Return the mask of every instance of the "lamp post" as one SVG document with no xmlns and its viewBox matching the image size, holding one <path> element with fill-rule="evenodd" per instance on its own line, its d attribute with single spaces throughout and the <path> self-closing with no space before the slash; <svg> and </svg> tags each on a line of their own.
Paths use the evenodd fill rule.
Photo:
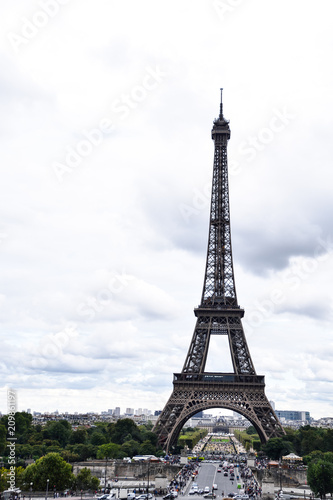
<svg viewBox="0 0 333 500">
<path fill-rule="evenodd" d="M 49 479 L 47 479 L 46 491 L 45 500 L 47 500 L 48 496 L 48 491 L 49 483 Z"/>
<path fill-rule="evenodd" d="M 106 493 L 106 485 L 107 469 L 107 465 L 108 457 L 106 457 L 105 471 L 104 478 L 104 493 Z"/>
<path fill-rule="evenodd" d="M 150 458 L 148 461 L 148 467 L 147 482 L 147 488 L 146 492 L 147 494 L 147 498 L 148 500 L 149 488 L 149 483 L 150 467 Z"/>
<path fill-rule="evenodd" d="M 33 483 L 31 481 L 30 484 L 30 500 L 31 500 L 32 492 L 32 487 Z"/>
</svg>

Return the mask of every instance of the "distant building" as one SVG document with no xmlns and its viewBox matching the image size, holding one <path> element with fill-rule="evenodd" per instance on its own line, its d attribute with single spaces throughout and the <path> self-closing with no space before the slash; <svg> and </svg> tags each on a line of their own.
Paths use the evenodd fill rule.
<svg viewBox="0 0 333 500">
<path fill-rule="evenodd" d="M 114 412 L 113 410 L 113 415 L 116 416 L 118 416 L 119 418 L 120 414 L 120 407 L 115 407 Z"/>
<path fill-rule="evenodd" d="M 290 420 L 291 421 L 305 421 L 309 422 L 311 421 L 310 412 L 304 411 L 289 411 L 275 410 L 275 412 L 277 416 L 280 421 L 284 420 L 286 421 Z"/>
</svg>

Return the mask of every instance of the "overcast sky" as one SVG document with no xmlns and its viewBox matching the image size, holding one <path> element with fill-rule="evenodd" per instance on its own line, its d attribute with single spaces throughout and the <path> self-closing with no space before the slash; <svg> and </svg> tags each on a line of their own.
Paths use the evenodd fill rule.
<svg viewBox="0 0 333 500">
<path fill-rule="evenodd" d="M 2 413 L 7 411 L 6 394 L 8 386 L 18 390 L 18 410 L 100 411 L 119 407 L 162 409 L 171 393 L 173 373 L 182 369 L 195 325 L 193 308 L 199 305 L 204 277 L 214 145 L 210 135 L 213 122 L 219 111 L 220 90 L 223 86 L 224 115 L 230 122 L 229 160 L 232 241 L 238 302 L 245 309 L 244 330 L 257 374 L 265 375 L 267 396 L 279 410 L 310 411 L 313 417 L 333 416 L 333 292 L 332 161 L 333 153 L 332 2 L 328 0 L 168 0 L 2 0 L 0 6 L 1 32 L 1 132 L 0 309 L 2 332 L 0 367 Z M 230 369 L 230 351 L 223 338 L 213 338 L 206 370 L 225 372 Z"/>
</svg>

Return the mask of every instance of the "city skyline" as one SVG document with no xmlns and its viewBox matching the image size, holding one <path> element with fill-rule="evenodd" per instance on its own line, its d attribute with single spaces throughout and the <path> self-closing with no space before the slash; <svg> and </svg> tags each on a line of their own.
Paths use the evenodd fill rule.
<svg viewBox="0 0 333 500">
<path fill-rule="evenodd" d="M 195 324 L 193 310 L 200 302 L 206 258 L 214 145 L 209 133 L 219 112 L 220 86 L 223 90 L 224 117 L 230 121 L 231 137 L 228 145 L 231 229 L 236 288 L 239 305 L 245 310 L 244 331 L 257 374 L 265 376 L 265 394 L 281 410 L 309 411 L 314 418 L 333 415 L 332 327 L 333 305 L 331 278 L 333 272 L 332 197 L 332 98 L 333 71 L 330 63 L 333 40 L 330 23 L 333 6 L 326 0 L 318 7 L 309 2 L 283 0 L 278 4 L 257 0 L 247 2 L 183 0 L 166 4 L 149 0 L 86 1 L 33 0 L 3 0 L 0 9 L 0 54 L 3 70 L 0 79 L 0 104 L 3 117 L 0 139 L 3 166 L 0 208 L 0 315 L 2 326 L 0 409 L 5 414 L 8 387 L 17 390 L 18 409 L 101 410 L 114 406 L 162 409 L 171 394 L 173 375 L 182 369 Z M 231 369 L 230 352 L 222 337 L 212 339 L 206 371 L 226 372 Z"/>
</svg>

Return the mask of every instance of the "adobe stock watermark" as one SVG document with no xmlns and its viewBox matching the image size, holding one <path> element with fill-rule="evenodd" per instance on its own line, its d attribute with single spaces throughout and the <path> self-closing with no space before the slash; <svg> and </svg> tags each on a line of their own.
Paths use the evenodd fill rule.
<svg viewBox="0 0 333 500">
<path fill-rule="evenodd" d="M 333 242 L 329 235 L 326 239 L 318 238 L 318 243 L 314 251 L 313 257 L 299 257 L 292 260 L 290 268 L 283 273 L 280 281 L 280 285 L 272 289 L 265 298 L 256 301 L 250 309 L 243 321 L 247 334 L 253 333 L 254 329 L 261 325 L 273 315 L 279 305 L 283 304 L 288 299 L 285 292 L 286 288 L 292 291 L 297 290 L 303 281 L 307 280 L 313 273 L 315 273 L 322 263 L 328 260 L 333 255 Z"/>
<path fill-rule="evenodd" d="M 16 485 L 16 471 L 15 467 L 16 461 L 16 424 L 15 415 L 17 411 L 17 393 L 15 389 L 9 388 L 7 391 L 7 413 L 8 419 L 7 438 L 9 451 L 8 456 L 9 472 L 7 475 L 8 490 L 15 491 Z"/>
<path fill-rule="evenodd" d="M 133 276 L 125 274 L 114 274 L 109 280 L 106 286 L 100 290 L 95 296 L 87 298 L 84 302 L 80 303 L 77 308 L 77 313 L 81 316 L 85 318 L 85 321 L 91 321 L 95 318 L 97 313 L 101 313 L 105 308 L 110 306 L 115 296 L 123 292 L 130 282 L 134 280 Z"/>
<path fill-rule="evenodd" d="M 244 161 L 248 163 L 252 162 L 256 157 L 258 153 L 264 150 L 274 140 L 275 136 L 283 131 L 297 116 L 291 113 L 284 107 L 282 110 L 276 109 L 271 110 L 273 114 L 265 127 L 261 128 L 256 135 L 248 137 L 238 145 L 237 152 L 239 156 L 244 157 Z M 186 204 L 183 203 L 179 205 L 180 212 L 184 220 L 188 222 L 192 216 L 197 215 L 203 210 L 210 205 L 211 189 L 211 184 L 206 184 L 202 190 L 195 188 L 193 189 L 192 204 Z M 228 173 L 231 175 L 238 175 L 242 172 L 241 162 L 234 160 L 228 161 Z"/>
<path fill-rule="evenodd" d="M 20 49 L 30 43 L 38 34 L 38 33 L 48 25 L 49 21 L 57 15 L 61 9 L 61 7 L 68 4 L 70 0 L 40 0 L 38 4 L 39 7 L 30 18 L 26 17 L 21 17 L 21 24 L 19 32 L 12 32 L 7 33 L 7 37 L 13 49 L 18 53 Z"/>
<path fill-rule="evenodd" d="M 76 323 L 68 323 L 63 330 L 54 334 L 49 334 L 42 338 L 38 346 L 35 347 L 33 353 L 33 357 L 31 361 L 31 367 L 34 368 L 44 369 L 48 364 L 48 359 L 58 359 L 62 356 L 64 348 L 68 346 L 71 340 L 79 336 Z"/>
<path fill-rule="evenodd" d="M 167 76 L 166 72 L 157 65 L 154 67 L 146 66 L 144 76 L 139 84 L 134 86 L 128 93 L 124 93 L 112 102 L 111 109 L 114 116 L 114 120 L 107 117 L 102 119 L 96 127 L 88 130 L 85 129 L 81 131 L 82 138 L 74 144 L 66 146 L 64 159 L 61 161 L 53 161 L 52 168 L 59 182 L 62 183 L 65 175 L 72 173 L 85 159 L 93 153 L 96 148 L 103 144 L 105 138 L 115 130 L 115 123 L 116 119 L 125 120 L 130 116 L 132 110 L 134 110 L 147 99 L 148 95 L 160 85 Z"/>
<path fill-rule="evenodd" d="M 240 6 L 243 2 L 245 0 L 213 0 L 213 7 L 217 14 L 220 19 L 221 20 L 225 20 L 226 16 L 230 15 L 229 14 L 234 12 L 236 8 Z"/>
</svg>

